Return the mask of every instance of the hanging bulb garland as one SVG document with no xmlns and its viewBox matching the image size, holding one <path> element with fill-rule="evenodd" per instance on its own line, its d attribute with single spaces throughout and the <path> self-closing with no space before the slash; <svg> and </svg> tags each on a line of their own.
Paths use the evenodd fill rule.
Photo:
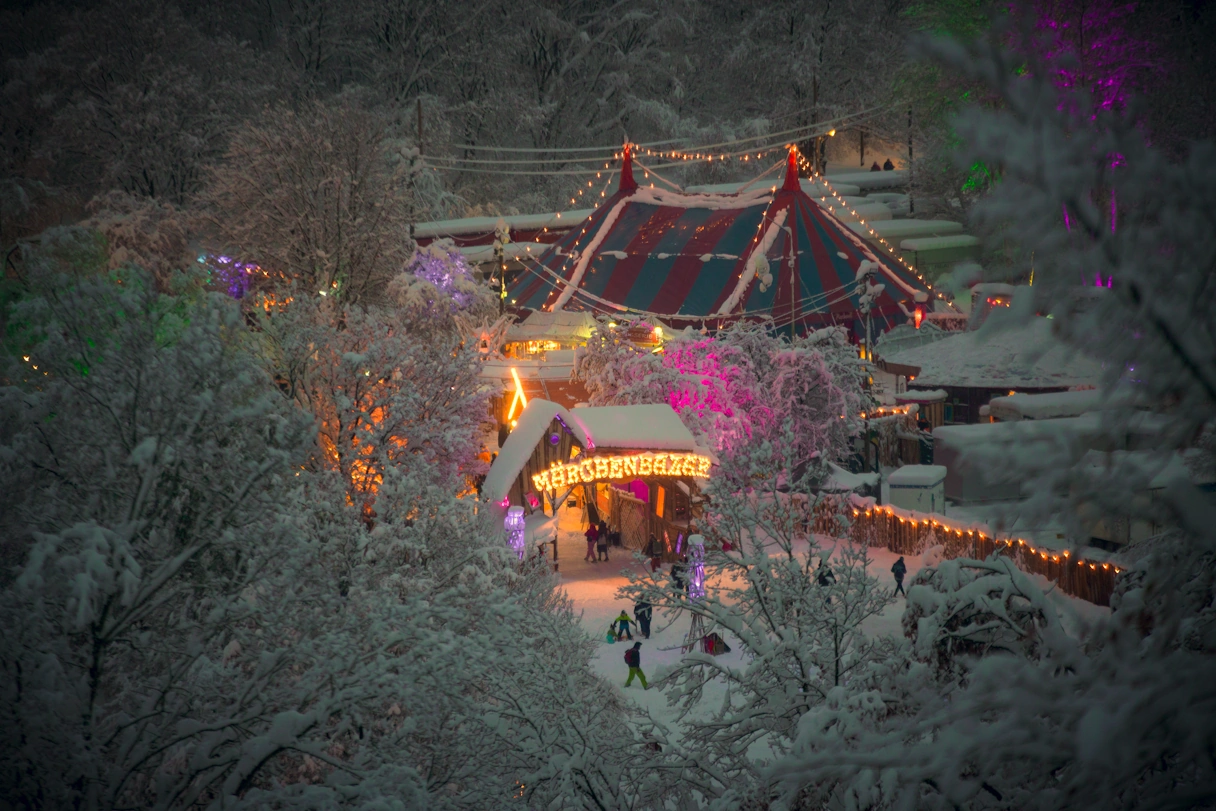
<svg viewBox="0 0 1216 811">
<path fill-rule="evenodd" d="M 958 312 L 957 307 L 940 292 L 913 266 L 906 261 L 887 240 L 878 235 L 874 228 L 861 217 L 853 207 L 846 203 L 825 177 L 816 171 L 802 154 L 800 150 L 796 150 L 799 164 L 808 174 L 809 178 L 823 185 L 842 210 L 849 212 L 867 232 L 870 236 L 879 242 L 888 252 L 890 258 L 898 263 L 901 267 L 914 275 L 938 299 L 942 300 L 952 309 Z M 829 213 L 835 213 L 832 205 L 828 205 Z M 820 196 L 820 200 L 827 202 L 827 196 Z"/>
</svg>

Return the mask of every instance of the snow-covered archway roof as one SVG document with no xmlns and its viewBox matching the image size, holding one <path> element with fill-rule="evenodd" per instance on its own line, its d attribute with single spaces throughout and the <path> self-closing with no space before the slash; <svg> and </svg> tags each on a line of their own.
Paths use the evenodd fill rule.
<svg viewBox="0 0 1216 811">
<path fill-rule="evenodd" d="M 535 448 L 545 436 L 553 420 L 557 418 L 564 424 L 580 447 L 587 448 L 590 444 L 583 426 L 571 416 L 571 412 L 556 403 L 535 399 L 530 401 L 518 419 L 516 425 L 500 450 L 482 485 L 482 497 L 493 502 L 500 502 L 506 497 L 517 476 L 531 457 Z"/>
</svg>

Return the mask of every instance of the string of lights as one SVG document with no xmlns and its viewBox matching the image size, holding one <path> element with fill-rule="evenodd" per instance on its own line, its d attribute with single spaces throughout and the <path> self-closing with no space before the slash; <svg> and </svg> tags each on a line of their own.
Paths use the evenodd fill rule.
<svg viewBox="0 0 1216 811">
<path fill-rule="evenodd" d="M 1023 548 L 1031 554 L 1056 563 L 1069 562 L 1072 554 L 1069 550 L 1049 550 L 1045 548 L 1036 548 L 1033 543 L 1021 538 L 998 538 L 991 536 L 980 530 L 966 529 L 927 517 L 906 517 L 890 507 L 873 506 L 863 510 L 854 507 L 852 513 L 854 518 L 880 516 L 897 519 L 900 524 L 908 524 L 914 529 L 922 524 L 954 535 L 959 538 L 967 536 L 1004 545 L 1008 548 L 1018 547 Z M 1075 561 L 1078 567 L 1088 566 L 1092 570 L 1113 570 L 1116 574 L 1124 571 L 1119 566 L 1105 562 L 1098 562 L 1080 558 Z"/>
<path fill-rule="evenodd" d="M 958 311 L 953 302 L 945 298 L 914 266 L 910 265 L 890 243 L 879 235 L 872 226 L 861 217 L 853 206 L 847 203 L 824 176 L 814 169 L 800 151 L 795 148 L 800 167 L 804 169 L 813 180 L 822 184 L 827 192 L 839 205 L 841 209 L 850 213 L 873 239 L 877 240 L 886 250 L 890 258 L 896 262 L 904 269 L 915 276 L 938 299 L 943 301 L 953 310 Z M 819 198 L 826 203 L 827 195 L 823 195 Z"/>
</svg>

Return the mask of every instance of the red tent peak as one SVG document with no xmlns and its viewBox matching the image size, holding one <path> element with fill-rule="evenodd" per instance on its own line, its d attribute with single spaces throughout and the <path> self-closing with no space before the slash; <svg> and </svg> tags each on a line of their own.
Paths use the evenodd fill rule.
<svg viewBox="0 0 1216 811">
<path fill-rule="evenodd" d="M 796 191 L 801 189 L 798 173 L 796 147 L 791 147 L 788 151 L 786 172 L 782 190 L 791 191 Z"/>
<path fill-rule="evenodd" d="M 619 183 L 619 191 L 623 193 L 631 192 L 637 189 L 638 185 L 634 179 L 632 166 L 631 147 L 630 143 L 625 143 L 623 147 L 621 173 Z"/>
</svg>

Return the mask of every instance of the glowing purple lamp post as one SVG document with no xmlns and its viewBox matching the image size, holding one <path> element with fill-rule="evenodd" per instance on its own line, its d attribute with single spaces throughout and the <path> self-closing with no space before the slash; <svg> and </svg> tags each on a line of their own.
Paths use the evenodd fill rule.
<svg viewBox="0 0 1216 811">
<path fill-rule="evenodd" d="M 689 537 L 690 575 L 688 596 L 690 601 L 699 601 L 705 598 L 706 592 L 704 578 L 704 571 L 705 549 L 703 536 L 696 534 Z"/>
<path fill-rule="evenodd" d="M 504 523 L 504 527 L 507 533 L 507 542 L 516 552 L 521 560 L 525 557 L 525 515 L 523 507 L 514 506 L 509 508 Z"/>
</svg>

